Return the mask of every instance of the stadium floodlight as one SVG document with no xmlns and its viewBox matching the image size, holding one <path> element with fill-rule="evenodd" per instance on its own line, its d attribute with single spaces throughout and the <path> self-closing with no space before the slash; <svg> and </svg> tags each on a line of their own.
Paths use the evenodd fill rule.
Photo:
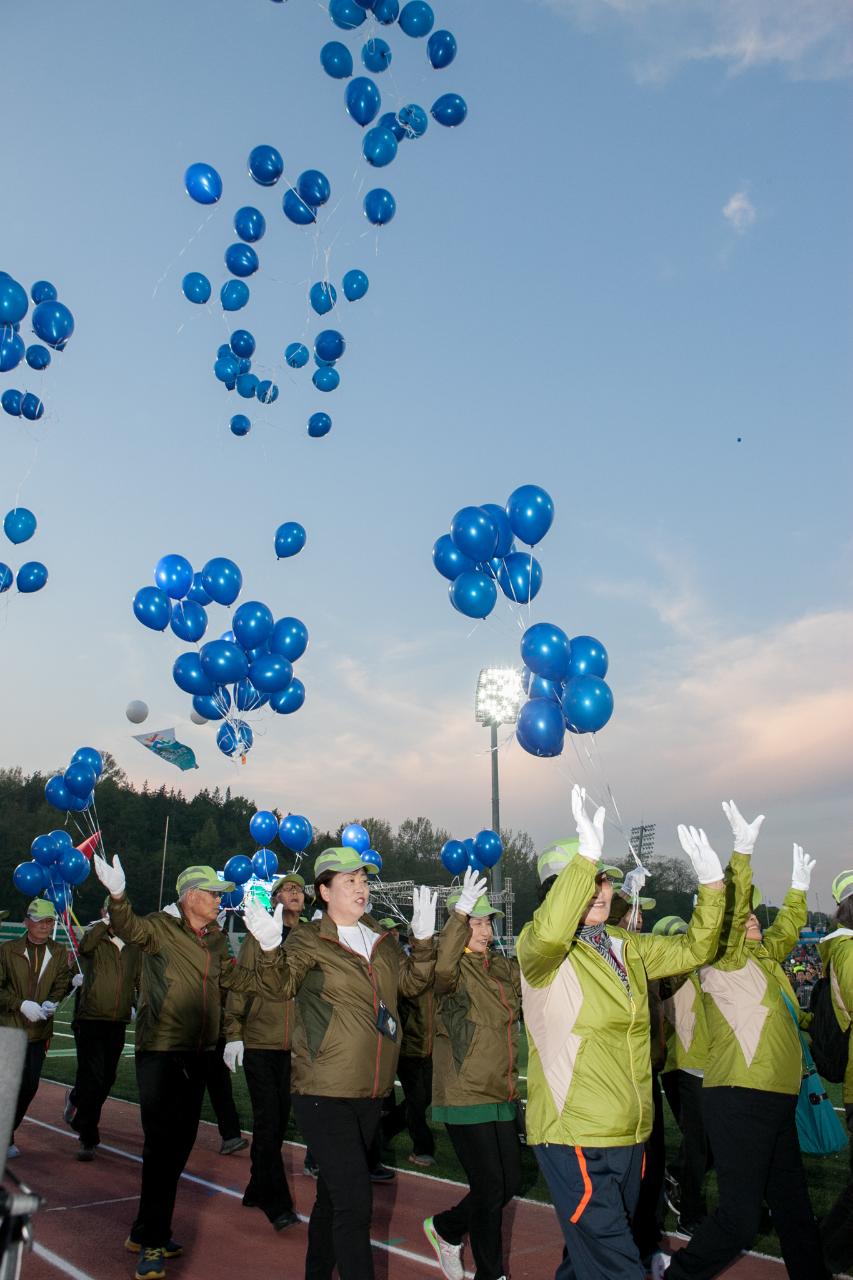
<svg viewBox="0 0 853 1280">
<path fill-rule="evenodd" d="M 491 667 L 480 670 L 475 697 L 475 718 L 478 723 L 490 727 L 490 744 L 492 791 L 492 828 L 500 835 L 500 816 L 497 730 L 499 725 L 516 723 L 521 705 L 525 697 L 520 669 L 512 667 Z M 492 886 L 495 893 L 502 892 L 502 870 L 500 860 L 492 870 Z"/>
</svg>

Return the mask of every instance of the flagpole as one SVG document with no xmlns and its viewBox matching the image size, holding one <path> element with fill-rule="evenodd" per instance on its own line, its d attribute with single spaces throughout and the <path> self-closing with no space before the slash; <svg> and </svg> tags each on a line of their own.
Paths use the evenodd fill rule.
<svg viewBox="0 0 853 1280">
<path fill-rule="evenodd" d="M 167 815 L 165 826 L 163 850 L 161 869 L 161 875 L 159 895 L 158 910 L 162 909 L 163 888 L 164 884 L 165 866 L 169 824 L 169 816 Z"/>
</svg>

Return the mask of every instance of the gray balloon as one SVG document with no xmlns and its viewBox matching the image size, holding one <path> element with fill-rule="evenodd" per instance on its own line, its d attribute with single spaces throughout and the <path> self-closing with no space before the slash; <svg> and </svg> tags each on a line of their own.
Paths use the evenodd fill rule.
<svg viewBox="0 0 853 1280">
<path fill-rule="evenodd" d="M 126 709 L 126 715 L 129 721 L 134 724 L 139 724 L 145 721 L 149 713 L 149 708 L 142 700 L 133 700 L 128 705 Z"/>
</svg>

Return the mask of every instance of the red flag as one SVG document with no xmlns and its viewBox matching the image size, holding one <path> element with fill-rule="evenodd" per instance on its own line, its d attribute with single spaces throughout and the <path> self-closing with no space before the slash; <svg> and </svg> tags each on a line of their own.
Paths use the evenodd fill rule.
<svg viewBox="0 0 853 1280">
<path fill-rule="evenodd" d="M 90 860 L 94 852 L 96 852 L 101 842 L 101 834 L 98 829 L 93 835 L 76 847 L 81 852 Z"/>
</svg>

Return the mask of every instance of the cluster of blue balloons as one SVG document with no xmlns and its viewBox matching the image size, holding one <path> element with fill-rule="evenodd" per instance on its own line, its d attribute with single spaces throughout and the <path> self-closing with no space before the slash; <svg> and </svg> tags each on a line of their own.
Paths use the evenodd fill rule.
<svg viewBox="0 0 853 1280">
<path fill-rule="evenodd" d="M 24 361 L 31 371 L 42 372 L 51 364 L 51 350 L 63 351 L 74 330 L 74 319 L 70 310 L 59 301 L 56 287 L 47 280 L 35 281 L 28 295 L 23 286 L 6 272 L 0 271 L 0 373 L 11 372 Z M 0 397 L 3 410 L 11 416 L 37 421 L 44 415 L 44 404 L 40 397 L 32 392 L 6 388 Z M 34 303 L 31 319 L 32 330 L 40 342 L 26 344 L 20 333 L 20 327 L 28 312 L 30 300 Z"/>
<path fill-rule="evenodd" d="M 542 622 L 529 627 L 522 636 L 521 655 L 523 663 L 522 683 L 529 700 L 521 707 L 516 727 L 516 737 L 522 747 L 532 755 L 546 757 L 559 755 L 563 750 L 565 730 L 576 734 L 595 733 L 606 725 L 613 713 L 613 694 L 605 679 L 609 663 L 607 651 L 600 641 L 588 635 L 579 635 L 569 639 L 566 632 L 550 623 Z"/>
<path fill-rule="evenodd" d="M 74 753 L 68 766 L 63 773 L 58 773 L 49 778 L 45 786 L 45 799 L 53 807 L 64 812 L 82 812 L 90 809 L 94 802 L 94 794 L 95 786 L 103 771 L 103 759 L 98 751 L 90 747 L 81 747 Z"/>
<path fill-rule="evenodd" d="M 91 870 L 90 860 L 81 849 L 74 846 L 70 834 L 63 829 L 57 829 L 36 837 L 31 844 L 31 860 L 22 862 L 15 867 L 12 878 L 15 888 L 30 898 L 42 894 L 62 912 L 70 908 L 72 889 L 87 880 Z"/>
<path fill-rule="evenodd" d="M 231 335 L 229 342 L 219 346 L 213 369 L 215 377 L 230 391 L 236 390 L 239 396 L 248 400 L 255 398 L 262 404 L 272 404 L 278 399 L 279 387 L 271 379 L 260 379 L 251 371 L 252 357 L 256 348 L 255 336 L 246 329 L 236 329 Z M 251 420 L 245 414 L 236 414 L 231 418 L 230 429 L 235 436 L 245 436 L 251 428 Z"/>
<path fill-rule="evenodd" d="M 341 845 L 352 849 L 359 854 L 362 862 L 365 866 L 369 877 L 378 877 L 383 865 L 381 855 L 371 847 L 371 838 L 366 828 L 357 823 L 350 823 L 344 829 L 341 836 Z"/>
<path fill-rule="evenodd" d="M 437 571 L 449 581 L 449 600 L 457 611 L 470 618 L 483 619 L 491 613 L 496 603 L 498 586 L 509 601 L 527 604 L 537 595 L 542 583 L 542 567 L 532 553 L 517 550 L 515 539 L 532 548 L 545 536 L 553 521 L 554 504 L 547 492 L 537 485 L 523 485 L 512 492 L 504 508 L 491 503 L 461 508 L 454 516 L 449 533 L 438 538 L 433 547 L 433 562 Z"/>
<path fill-rule="evenodd" d="M 27 561 L 18 570 L 16 575 L 6 563 L 0 562 L 0 595 L 7 591 L 15 584 L 21 594 L 31 594 L 41 589 L 46 584 L 48 577 L 48 569 L 39 561 Z M 37 522 L 35 515 L 28 508 L 16 507 L 9 511 L 4 518 L 3 527 L 5 535 L 15 546 L 31 539 L 36 530 Z"/>
<path fill-rule="evenodd" d="M 474 837 L 460 841 L 453 839 L 446 841 L 440 852 L 440 860 L 445 869 L 455 876 L 462 874 L 469 867 L 477 871 L 483 871 L 494 867 L 502 856 L 503 847 L 500 835 L 492 829 L 483 829 Z"/>
<path fill-rule="evenodd" d="M 226 862 L 221 874 L 223 879 L 234 883 L 237 887 L 222 897 L 223 907 L 236 908 L 242 902 L 246 883 L 254 877 L 265 882 L 271 882 L 279 872 L 279 861 L 275 852 L 269 847 L 277 836 L 288 851 L 301 855 L 314 838 L 311 824 L 305 816 L 290 813 L 280 821 L 272 811 L 259 810 L 255 812 L 249 823 L 250 836 L 260 846 L 251 858 L 245 855 L 235 855 Z"/>
<path fill-rule="evenodd" d="M 336 390 L 341 381 L 336 366 L 347 346 L 343 333 L 336 329 L 323 329 L 314 338 L 313 358 L 315 369 L 312 378 L 315 388 L 324 393 Z M 309 290 L 309 302 L 314 312 L 321 317 L 327 314 L 338 304 L 338 290 L 330 280 L 322 280 L 312 284 Z M 341 285 L 344 296 L 350 302 L 360 301 L 368 292 L 369 278 L 363 270 L 354 267 L 344 274 Z M 299 340 L 288 344 L 284 353 L 286 364 L 293 369 L 301 369 L 308 365 L 311 358 L 308 346 Z M 327 435 L 332 425 L 332 418 L 325 412 L 315 412 L 308 420 L 308 435 L 317 438 Z"/>
</svg>

